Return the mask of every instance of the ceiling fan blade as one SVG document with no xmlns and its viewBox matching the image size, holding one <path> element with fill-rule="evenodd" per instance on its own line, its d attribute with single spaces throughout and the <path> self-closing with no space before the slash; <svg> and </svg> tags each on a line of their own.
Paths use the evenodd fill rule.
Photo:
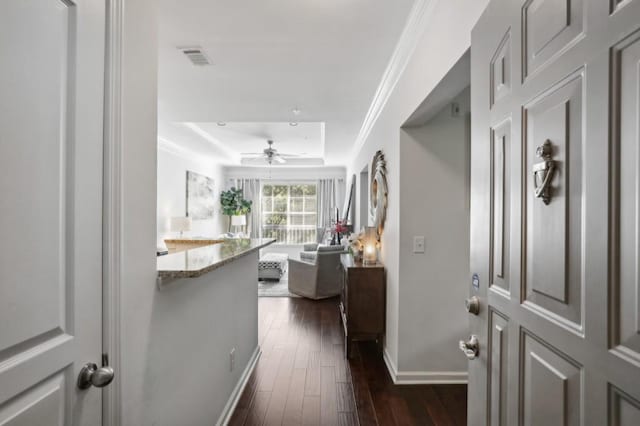
<svg viewBox="0 0 640 426">
<path fill-rule="evenodd" d="M 261 153 L 252 152 L 254 153 L 240 153 L 240 156 L 264 156 L 264 153 L 260 152 Z"/>
<path fill-rule="evenodd" d="M 294 154 L 277 154 L 280 156 L 284 158 L 297 158 L 304 157 L 304 155 Z"/>
<path fill-rule="evenodd" d="M 282 164 L 286 163 L 286 160 L 282 158 L 282 157 L 278 155 L 279 156 L 274 156 L 273 159 L 276 162 L 280 164 Z"/>
<path fill-rule="evenodd" d="M 265 163 L 268 161 L 264 158 L 260 157 L 251 158 L 246 157 L 242 158 L 241 157 L 241 162 L 243 163 L 260 164 Z"/>
</svg>

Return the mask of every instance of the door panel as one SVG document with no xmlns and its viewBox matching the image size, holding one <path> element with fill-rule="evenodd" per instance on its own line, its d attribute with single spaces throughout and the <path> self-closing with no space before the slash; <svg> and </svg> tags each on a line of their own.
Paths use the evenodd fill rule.
<svg viewBox="0 0 640 426">
<path fill-rule="evenodd" d="M 611 386 L 609 396 L 610 404 L 609 421 L 611 425 L 622 426 L 635 426 L 640 424 L 640 401 L 636 400 L 614 386 Z"/>
<path fill-rule="evenodd" d="M 574 361 L 561 354 L 556 349 L 551 349 L 524 330 L 521 336 L 524 363 L 522 367 L 523 373 L 523 381 L 521 389 L 521 411 L 523 415 L 525 425 L 579 425 L 584 423 L 581 418 L 582 410 L 582 386 L 581 367 Z"/>
<path fill-rule="evenodd" d="M 506 297 L 510 297 L 509 263 L 510 213 L 510 180 L 509 176 L 511 152 L 511 120 L 508 119 L 494 127 L 491 132 L 492 184 L 492 198 L 491 202 L 492 212 L 492 255 L 490 269 L 491 282 L 489 288 Z"/>
<path fill-rule="evenodd" d="M 68 161 L 69 147 L 67 143 L 69 117 L 68 93 L 71 10 L 59 1 L 46 1 L 41 3 L 27 2 L 21 7 L 9 7 L 6 26 L 2 31 L 18 39 L 26 39 L 28 43 L 3 42 L 2 57 L 12 59 L 3 63 L 0 78 L 4 87 L 2 93 L 10 93 L 12 86 L 21 85 L 20 96 L 15 96 L 2 112 L 3 141 L 2 158 L 15 161 L 3 161 L 3 169 L 11 182 L 2 193 L 6 200 L 11 200 L 11 208 L 2 209 L 3 234 L 15 236 L 9 242 L 12 250 L 5 252 L 0 260 L 2 280 L 14 290 L 3 295 L 9 309 L 0 310 L 0 360 L 6 359 L 7 354 L 25 350 L 49 340 L 53 337 L 69 333 L 70 313 L 66 308 L 66 288 L 69 284 L 65 263 L 69 246 L 65 237 L 68 226 L 66 222 L 68 177 L 64 166 Z M 37 121 L 37 125 L 31 125 L 26 116 Z M 27 80 L 24 75 L 25 70 L 32 70 Z M 33 26 L 40 26 L 40 31 L 32 33 Z"/>
<path fill-rule="evenodd" d="M 582 137 L 583 117 L 582 92 L 583 71 L 581 70 L 523 107 L 524 147 L 526 185 L 524 195 L 527 204 L 525 220 L 526 233 L 524 287 L 525 306 L 535 309 L 542 317 L 551 317 L 581 333 L 583 228 L 581 223 L 582 213 L 582 153 L 585 145 Z M 548 205 L 533 195 L 535 189 L 533 171 L 534 164 L 543 160 L 535 156 L 537 147 L 543 144 L 546 140 L 550 141 L 556 169 L 554 178 L 551 182 L 551 200 Z"/>
<path fill-rule="evenodd" d="M 64 373 L 59 373 L 37 384 L 22 393 L 0 408 L 0 424 L 10 426 L 58 425 L 65 426 L 65 394 L 68 393 L 67 389 L 67 384 Z"/>
<path fill-rule="evenodd" d="M 491 105 L 493 105 L 502 98 L 510 93 L 512 76 L 511 73 L 511 36 L 510 31 L 507 31 L 496 52 L 490 64 L 491 92 Z"/>
<path fill-rule="evenodd" d="M 619 112 L 617 125 L 619 137 L 618 146 L 618 167 L 619 203 L 616 209 L 619 225 L 617 246 L 619 255 L 617 270 L 616 294 L 614 296 L 614 346 L 640 363 L 640 292 L 639 279 L 640 241 L 638 237 L 640 230 L 640 103 L 640 75 L 639 71 L 640 59 L 640 31 L 614 48 L 613 61 L 614 78 L 618 83 L 614 101 Z"/>
<path fill-rule="evenodd" d="M 4 4 L 0 20 L 0 57 L 4 58 L 0 72 L 0 153 L 4 178 L 0 182 L 1 195 L 0 230 L 4 242 L 0 257 L 0 424 L 22 425 L 51 424 L 100 424 L 101 396 L 98 390 L 76 391 L 75 379 L 83 363 L 101 360 L 102 250 L 102 123 L 103 116 L 105 3 L 98 0 L 23 0 Z"/>
<path fill-rule="evenodd" d="M 611 4 L 610 9 L 611 13 L 617 12 L 632 2 L 635 1 L 637 2 L 637 0 L 611 0 Z"/>
<path fill-rule="evenodd" d="M 584 17 L 583 12 L 583 0 L 528 0 L 522 8 L 523 58 L 523 79 L 527 77 L 552 60 L 573 42 L 582 34 Z"/>
<path fill-rule="evenodd" d="M 479 338 L 480 355 L 469 362 L 469 425 L 499 424 L 520 425 L 637 425 L 640 403 L 640 295 L 638 269 L 640 254 L 640 71 L 640 1 L 562 0 L 492 0 L 472 32 L 471 275 L 479 286 L 470 285 L 470 294 L 481 298 L 480 315 L 470 317 L 470 331 Z M 541 161 L 535 150 L 549 139 L 556 171 L 551 182 L 551 198 L 548 204 L 535 196 L 533 166 Z M 511 78 L 508 90 L 497 90 L 503 69 L 523 78 Z"/>
<path fill-rule="evenodd" d="M 490 314 L 491 327 L 489 333 L 489 345 L 488 349 L 489 355 L 488 362 L 489 360 L 488 370 L 492 373 L 488 379 L 490 394 L 488 411 L 489 417 L 489 424 L 493 426 L 508 426 L 507 413 L 508 385 L 509 346 L 508 321 L 503 315 L 493 311 Z"/>
</svg>

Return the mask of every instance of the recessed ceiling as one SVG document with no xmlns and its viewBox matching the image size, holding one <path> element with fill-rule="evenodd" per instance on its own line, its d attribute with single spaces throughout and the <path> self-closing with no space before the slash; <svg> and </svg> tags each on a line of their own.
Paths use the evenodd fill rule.
<svg viewBox="0 0 640 426">
<path fill-rule="evenodd" d="M 344 165 L 411 9 L 414 0 L 288 0 L 238 1 L 185 0 L 180 2 L 162 0 L 160 4 L 159 51 L 159 136 L 198 152 L 220 158 L 227 164 L 240 164 L 240 152 L 261 152 L 270 133 L 278 151 L 323 158 L 326 165 Z M 194 66 L 178 47 L 199 46 L 212 64 L 207 66 Z M 194 131 L 193 123 L 202 131 Z"/>
</svg>

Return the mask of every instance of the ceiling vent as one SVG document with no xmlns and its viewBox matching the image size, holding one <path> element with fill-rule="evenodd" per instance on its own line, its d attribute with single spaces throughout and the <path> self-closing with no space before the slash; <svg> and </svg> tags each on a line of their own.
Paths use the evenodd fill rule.
<svg viewBox="0 0 640 426">
<path fill-rule="evenodd" d="M 193 64 L 197 66 L 211 65 L 211 61 L 209 59 L 200 47 L 177 47 L 191 62 Z"/>
</svg>

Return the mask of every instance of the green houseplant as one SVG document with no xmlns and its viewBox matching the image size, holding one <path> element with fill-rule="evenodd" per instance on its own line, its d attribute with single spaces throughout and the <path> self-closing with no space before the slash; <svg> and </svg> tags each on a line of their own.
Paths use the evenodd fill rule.
<svg viewBox="0 0 640 426">
<path fill-rule="evenodd" d="M 243 190 L 233 187 L 228 190 L 221 192 L 221 201 L 222 213 L 227 216 L 229 216 L 229 233 L 231 230 L 231 217 L 236 216 L 243 216 L 251 212 L 252 205 L 252 201 L 244 199 L 243 194 Z"/>
</svg>

